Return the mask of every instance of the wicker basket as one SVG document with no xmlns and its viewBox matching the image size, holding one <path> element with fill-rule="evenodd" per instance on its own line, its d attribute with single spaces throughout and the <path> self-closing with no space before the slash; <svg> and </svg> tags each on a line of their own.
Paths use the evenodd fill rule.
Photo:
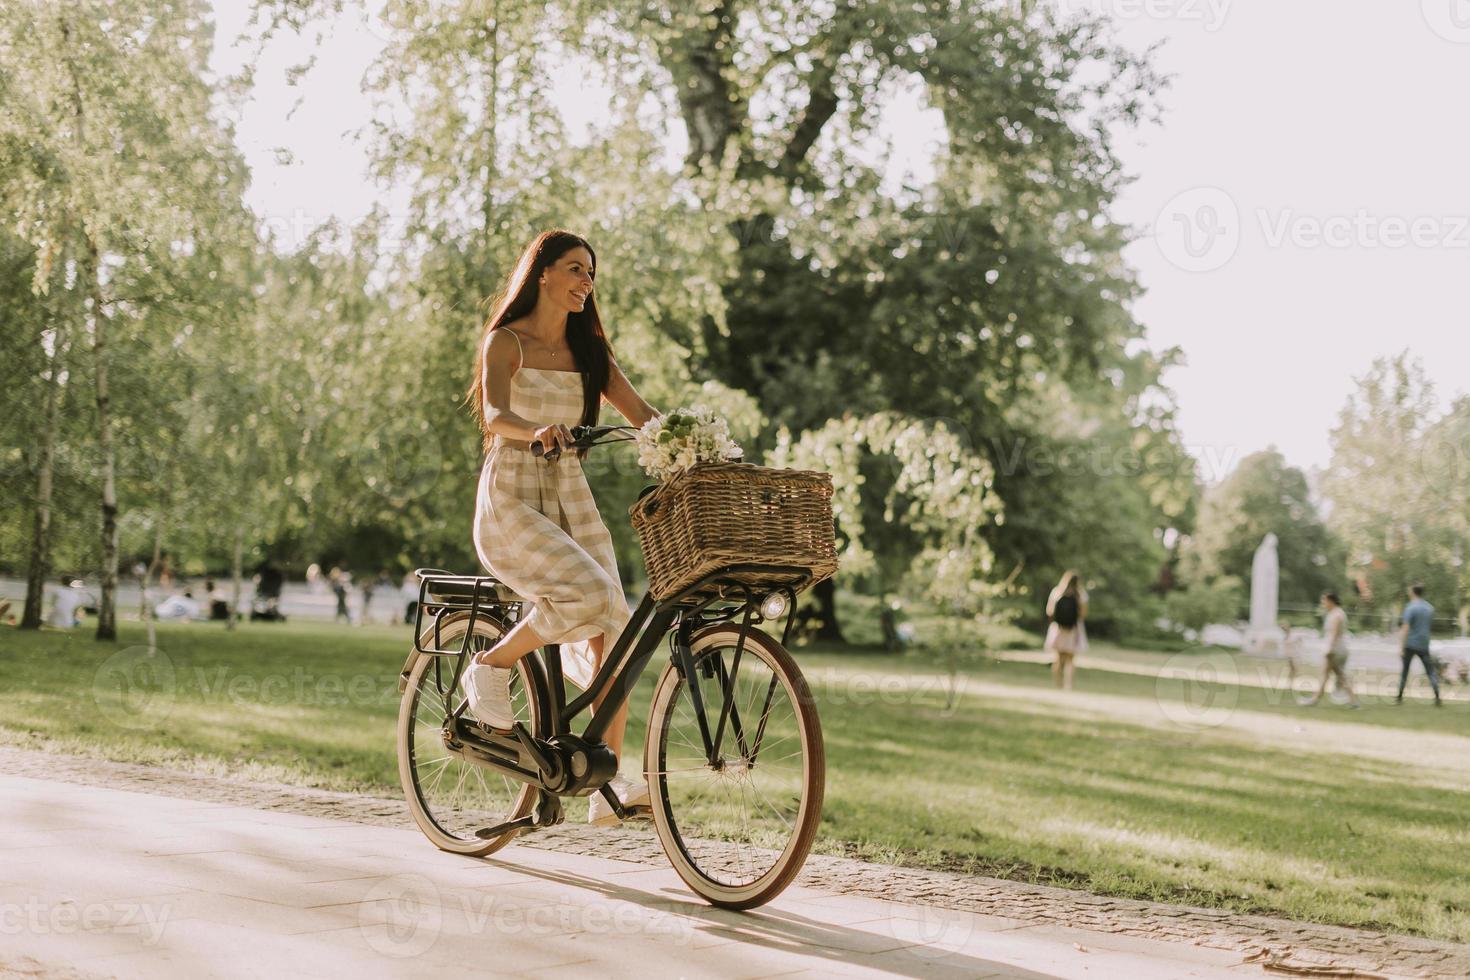
<svg viewBox="0 0 1470 980">
<path fill-rule="evenodd" d="M 641 542 L 648 574 L 650 592 L 657 601 L 670 597 L 721 566 L 739 563 L 757 563 L 804 566 L 813 574 L 801 590 L 832 575 L 837 570 L 830 473 L 774 468 L 739 462 L 698 464 L 648 491 L 630 509 L 630 517 Z M 739 573 L 731 577 L 755 585 L 771 579 L 758 573 Z"/>
</svg>

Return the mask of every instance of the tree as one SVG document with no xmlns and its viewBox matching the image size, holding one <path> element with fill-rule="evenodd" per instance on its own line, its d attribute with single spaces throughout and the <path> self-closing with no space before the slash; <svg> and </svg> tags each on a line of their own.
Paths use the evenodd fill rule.
<svg viewBox="0 0 1470 980">
<path fill-rule="evenodd" d="M 1449 410 L 1427 429 L 1418 454 L 1421 474 L 1429 497 L 1441 505 L 1439 515 L 1444 524 L 1449 551 L 1447 558 L 1453 572 L 1455 592 L 1440 595 L 1440 602 L 1448 607 L 1452 601 L 1462 609 L 1470 602 L 1470 397 L 1460 397 Z"/>
<path fill-rule="evenodd" d="M 1249 583 L 1256 550 L 1267 532 L 1277 535 L 1280 566 L 1280 602 L 1312 609 L 1323 592 L 1342 587 L 1343 549 L 1322 521 L 1310 492 L 1306 474 L 1289 464 L 1275 448 L 1246 456 L 1223 481 L 1205 492 L 1194 533 L 1184 550 L 1183 575 L 1190 588 L 1207 586 L 1224 576 Z"/>
<path fill-rule="evenodd" d="M 5 368 L 1 381 L 5 402 L 0 424 L 9 430 L 0 443 L 10 448 L 0 470 L 7 500 L 29 500 L 34 514 L 26 547 L 15 541 L 14 553 L 28 550 L 27 591 L 20 626 L 29 630 L 41 626 L 44 585 L 51 575 L 57 446 L 68 388 L 70 346 L 64 323 L 55 316 L 55 297 L 34 297 L 31 291 L 36 262 L 31 248 L 7 233 L 0 237 L 0 318 L 9 326 L 0 342 Z M 50 269 L 47 274 L 56 276 L 60 270 Z M 18 520 L 11 529 L 20 531 Z"/>
<path fill-rule="evenodd" d="M 213 287 L 216 277 L 207 275 L 216 239 L 238 235 L 248 226 L 238 221 L 242 171 L 227 132 L 212 117 L 212 89 L 203 79 L 209 52 L 209 20 L 202 0 L 157 3 L 146 0 L 82 0 L 59 8 L 22 2 L 0 9 L 0 49 L 6 53 L 0 114 L 0 145 L 27 147 L 23 166 L 7 171 L 0 180 L 0 195 L 17 218 L 15 228 L 35 252 L 33 293 L 46 293 L 53 284 L 49 272 L 58 259 L 72 272 L 56 301 L 67 333 L 88 343 L 94 395 L 100 529 L 101 592 L 97 636 L 115 639 L 119 520 L 117 439 L 128 408 L 115 401 L 114 374 L 127 358 L 156 356 L 150 331 Z M 201 306 L 216 308 L 212 295 Z"/>
<path fill-rule="evenodd" d="M 1162 560 L 1161 529 L 1186 518 L 1194 477 L 1173 463 L 1179 447 L 1157 366 L 1125 304 L 1136 288 L 1119 255 L 1128 235 L 1106 215 L 1123 176 L 1109 144 L 1109 129 L 1147 117 L 1160 84 L 1147 59 L 1113 44 L 1102 18 L 1055 18 L 1040 10 L 974 2 L 900 7 L 843 1 L 830 9 L 718 2 L 704 9 L 642 0 L 558 3 L 533 15 L 484 0 L 455 0 L 428 11 L 411 3 L 388 3 L 389 46 L 366 80 L 371 89 L 407 107 L 387 113 L 370 129 L 378 174 L 407 181 L 414 194 L 405 225 L 413 246 L 395 259 L 394 281 L 411 285 L 389 300 L 406 332 L 419 338 L 426 367 L 418 410 L 437 432 L 463 432 L 462 418 L 444 395 L 446 378 L 462 383 L 478 325 L 468 311 L 503 273 L 518 244 L 548 222 L 590 229 L 614 272 L 602 299 L 619 314 L 613 343 L 637 354 L 638 384 L 655 396 L 705 387 L 750 396 L 768 421 L 746 451 L 757 462 L 787 433 L 819 432 L 833 418 L 894 413 L 943 427 L 994 470 L 999 496 L 1056 528 L 1049 506 L 1071 495 L 1064 531 L 1075 541 L 1109 541 L 1126 555 L 1095 555 L 1096 565 L 1143 594 Z M 1001 473 L 999 453 L 1048 430 L 1023 427 L 1062 388 L 1098 416 L 1125 409 L 1126 424 L 1104 427 L 1111 448 L 1170 457 L 1159 469 L 1063 487 L 1068 475 L 1029 466 Z M 934 186 L 880 193 L 881 173 L 854 152 L 893 83 L 917 81 L 944 119 L 946 141 Z M 571 145 L 542 88 L 540 66 L 571 53 L 607 66 L 615 94 L 608 122 L 587 146 Z M 1005 580 L 1046 575 L 1055 561 L 1003 524 L 981 528 Z M 323 23 L 344 9 L 339 0 L 262 0 L 269 30 Z M 665 134 L 640 109 L 651 102 L 682 123 L 687 150 L 677 174 L 657 165 Z M 456 480 L 474 465 L 475 446 L 450 444 Z M 1114 512 L 1093 507 L 1098 488 L 1128 504 Z M 907 568 L 911 542 L 894 541 L 894 563 Z M 616 261 L 637 255 L 637 274 L 617 275 Z"/>
<path fill-rule="evenodd" d="M 842 570 L 858 581 L 870 583 L 881 598 L 900 590 L 958 608 L 974 608 L 995 590 L 989 583 L 992 555 L 983 533 L 988 525 L 1002 520 L 1002 507 L 994 492 L 991 466 L 943 426 L 889 412 L 863 417 L 849 415 L 802 434 L 796 441 L 783 426 L 770 457 L 771 465 L 824 471 L 833 475 L 833 508 Z M 837 614 L 828 593 L 822 615 L 826 639 L 841 640 Z"/>
<path fill-rule="evenodd" d="M 1465 553 L 1465 501 L 1444 494 L 1456 484 L 1444 449 L 1455 446 L 1454 436 L 1464 421 L 1437 420 L 1433 387 L 1420 362 L 1406 351 L 1391 358 L 1379 358 L 1358 382 L 1331 434 L 1332 457 L 1322 481 L 1322 491 L 1330 506 L 1328 522 L 1347 546 L 1347 569 L 1359 585 L 1362 605 L 1390 613 L 1402 603 L 1407 586 L 1420 581 L 1435 595 L 1454 602 L 1461 596 L 1459 581 Z"/>
</svg>

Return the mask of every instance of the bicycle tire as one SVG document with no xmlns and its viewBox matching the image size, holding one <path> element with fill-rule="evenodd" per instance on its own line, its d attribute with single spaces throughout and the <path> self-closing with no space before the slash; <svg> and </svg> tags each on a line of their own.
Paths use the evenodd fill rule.
<svg viewBox="0 0 1470 980">
<path fill-rule="evenodd" d="M 453 657 L 419 655 L 410 670 L 400 704 L 396 735 L 399 775 L 410 814 L 422 833 L 439 849 L 468 856 L 484 856 L 506 847 L 519 831 L 512 830 L 487 840 L 473 836 L 473 830 L 529 815 L 538 795 L 535 788 L 452 756 L 430 740 L 437 739 L 444 715 L 440 682 L 430 687 L 429 675 L 437 660 L 441 674 L 453 670 Z M 549 715 L 549 695 L 546 681 L 532 655 L 520 659 L 511 683 L 518 716 L 533 733 L 543 732 Z M 466 805 L 457 813 L 452 805 L 454 792 L 447 803 L 430 797 L 439 796 L 428 787 L 430 765 L 439 767 L 441 783 L 454 770 L 455 787 L 463 787 L 472 775 L 476 781 L 462 797 L 468 805 L 480 794 L 487 806 Z M 472 649 L 487 649 L 502 636 L 506 624 L 482 612 L 476 619 Z M 470 615 L 467 611 L 453 614 L 440 623 L 437 641 L 446 647 L 462 642 Z M 426 628 L 423 644 L 428 646 L 434 630 Z M 437 747 L 438 759 L 426 759 Z M 504 802 L 504 807 L 487 804 Z"/>
<path fill-rule="evenodd" d="M 688 702 L 689 685 L 673 662 L 666 667 L 657 684 L 650 711 L 645 759 L 655 831 L 669 860 L 685 884 L 711 904 L 730 909 L 748 909 L 763 905 L 779 895 L 800 873 L 819 828 L 825 785 L 825 752 L 820 723 L 813 698 L 797 664 L 778 641 L 754 627 L 748 632 L 736 688 L 751 675 L 765 675 L 751 666 L 751 658 L 765 667 L 790 704 L 790 720 L 782 722 L 794 729 L 801 748 L 800 800 L 789 824 L 789 835 L 779 851 L 756 845 L 756 834 L 747 827 L 751 863 L 775 852 L 770 866 L 746 883 L 721 880 L 719 865 L 728 865 L 731 843 L 697 837 L 696 830 L 717 825 L 713 820 L 702 822 L 694 813 L 695 803 L 684 790 L 670 787 L 671 782 L 685 782 L 680 769 L 670 770 L 670 757 L 690 753 L 676 741 L 686 736 L 671 733 L 682 698 Z M 712 657 L 732 654 L 741 630 L 736 624 L 720 624 L 700 631 L 691 638 L 691 658 L 697 665 L 697 676 L 713 665 Z M 711 782 L 753 783 L 752 772 L 761 767 L 759 739 L 753 739 L 754 752 L 746 752 L 748 764 L 736 774 L 721 772 L 734 769 L 730 764 L 711 770 Z M 718 704 L 705 710 L 713 727 L 720 711 Z M 732 734 L 733 722 L 725 738 L 743 742 Z M 732 846 L 738 857 L 742 849 L 737 840 Z M 689 782 L 702 778 L 700 773 L 691 772 Z M 766 714 L 770 717 L 774 706 L 767 701 Z M 780 809 L 766 801 L 772 811 L 781 816 Z M 742 801 L 749 794 L 740 787 Z"/>
</svg>

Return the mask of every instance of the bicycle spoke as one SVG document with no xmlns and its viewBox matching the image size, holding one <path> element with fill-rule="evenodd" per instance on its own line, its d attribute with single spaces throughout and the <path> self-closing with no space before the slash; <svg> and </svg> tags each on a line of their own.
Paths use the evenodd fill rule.
<svg viewBox="0 0 1470 980">
<path fill-rule="evenodd" d="M 503 774 L 471 762 L 446 749 L 441 737 L 445 724 L 445 689 L 449 683 L 449 665 L 436 658 L 417 673 L 410 711 L 411 744 L 407 749 L 418 810 L 452 841 L 473 848 L 482 846 L 474 831 L 513 819 L 526 793 L 525 785 Z M 535 721 L 521 670 L 511 674 L 511 701 L 517 717 L 534 727 Z M 471 650 L 483 650 L 493 646 L 493 637 L 477 633 L 470 645 Z M 461 642 L 460 637 L 447 632 L 444 641 Z"/>
<path fill-rule="evenodd" d="M 782 685 L 776 665 L 760 645 L 747 643 L 734 678 L 729 671 L 734 652 L 734 641 L 701 651 L 695 658 L 697 665 L 673 691 L 659 737 L 658 769 L 648 775 L 661 784 L 667 819 L 674 825 L 684 855 L 704 878 L 725 887 L 740 888 L 760 881 L 775 867 L 796 833 L 804 787 L 806 743 L 790 688 Z M 728 712 L 726 737 L 717 768 L 704 763 L 699 717 L 690 685 L 698 683 L 709 729 L 716 729 L 721 712 Z M 751 768 L 758 751 L 760 766 Z M 713 676 L 703 676 L 707 666 Z"/>
<path fill-rule="evenodd" d="M 696 772 L 711 772 L 709 765 L 701 765 L 703 766 L 685 767 L 670 769 L 661 769 L 648 772 L 646 775 L 663 775 L 679 773 Z"/>
<path fill-rule="evenodd" d="M 752 782 L 750 786 L 751 791 L 767 806 L 788 829 L 793 829 L 791 823 L 769 800 Z"/>
</svg>

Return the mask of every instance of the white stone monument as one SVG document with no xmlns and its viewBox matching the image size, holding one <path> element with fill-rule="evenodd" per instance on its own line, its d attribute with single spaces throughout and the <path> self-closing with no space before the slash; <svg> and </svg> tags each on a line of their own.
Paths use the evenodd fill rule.
<svg viewBox="0 0 1470 980">
<path fill-rule="evenodd" d="M 1281 632 L 1278 622 L 1279 578 L 1278 539 L 1274 533 L 1267 533 L 1254 555 L 1251 580 L 1250 620 L 1244 643 L 1245 652 L 1256 654 L 1273 654 L 1281 652 Z"/>
</svg>

